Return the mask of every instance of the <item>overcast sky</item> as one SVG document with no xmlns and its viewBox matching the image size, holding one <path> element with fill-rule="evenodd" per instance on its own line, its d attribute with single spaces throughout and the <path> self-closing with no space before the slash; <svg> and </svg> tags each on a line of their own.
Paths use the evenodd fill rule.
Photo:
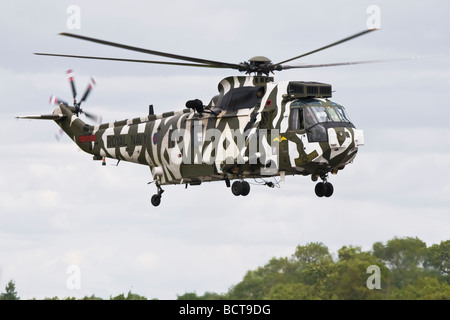
<svg viewBox="0 0 450 320">
<path fill-rule="evenodd" d="M 50 121 L 17 121 L 16 115 L 52 113 L 53 107 L 47 103 L 52 93 L 70 101 L 71 94 L 65 71 L 73 68 L 78 92 L 82 93 L 92 75 L 97 84 L 84 106 L 85 110 L 101 114 L 105 122 L 143 116 L 152 103 L 157 113 L 183 109 L 187 100 L 198 98 L 207 103 L 217 92 L 217 84 L 221 79 L 238 73 L 234 71 L 82 60 L 35 56 L 32 52 L 45 52 L 150 59 L 154 57 L 59 36 L 58 32 L 71 32 L 151 49 L 207 59 L 238 63 L 262 54 L 277 63 L 367 29 L 368 5 L 379 5 L 381 30 L 294 62 L 323 63 L 450 54 L 449 1 L 264 1 L 89 1 L 2 1 L 0 13 L 0 38 L 2 45 L 0 64 L 0 147 L 2 151 L 0 183 L 0 292 L 12 278 L 22 299 L 94 295 L 106 298 L 131 291 L 150 298 L 171 299 L 186 292 L 225 292 L 240 281 L 247 271 L 264 265 L 273 257 L 289 257 L 298 245 L 322 241 L 334 255 L 343 245 L 356 245 L 368 251 L 376 241 L 385 242 L 395 237 L 418 237 L 429 245 L 450 239 L 450 128 L 450 55 L 391 63 L 286 71 L 275 75 L 276 80 L 320 81 L 333 84 L 333 100 L 345 106 L 356 127 L 365 131 L 365 143 L 353 163 L 331 179 L 336 192 L 330 199 L 316 198 L 310 177 L 290 176 L 275 189 L 253 185 L 249 197 L 235 197 L 223 182 L 207 183 L 197 187 L 167 186 L 160 207 L 150 205 L 150 196 L 156 192 L 149 168 L 129 163 L 109 161 L 105 167 L 80 150 L 66 136 L 58 142 L 54 137 L 60 127 Z M 80 29 L 69 30 L 70 4 L 80 8 Z"/>
</svg>

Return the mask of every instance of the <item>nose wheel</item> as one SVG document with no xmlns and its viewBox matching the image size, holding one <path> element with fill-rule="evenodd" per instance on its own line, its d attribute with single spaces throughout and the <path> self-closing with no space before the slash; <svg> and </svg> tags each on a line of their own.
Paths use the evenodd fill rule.
<svg viewBox="0 0 450 320">
<path fill-rule="evenodd" d="M 327 182 L 327 176 L 323 176 L 320 178 L 324 181 L 320 182 L 318 182 L 315 187 L 315 194 L 319 197 L 331 197 L 334 191 L 334 189 L 333 185 L 329 182 Z"/>
</svg>

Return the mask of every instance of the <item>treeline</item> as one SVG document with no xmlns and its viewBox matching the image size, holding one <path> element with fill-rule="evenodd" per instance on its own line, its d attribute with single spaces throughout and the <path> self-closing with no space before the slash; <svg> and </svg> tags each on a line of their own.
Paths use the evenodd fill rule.
<svg viewBox="0 0 450 320">
<path fill-rule="evenodd" d="M 291 257 L 273 258 L 264 266 L 247 272 L 242 281 L 230 288 L 227 293 L 219 293 L 207 292 L 202 295 L 192 292 L 177 296 L 177 300 L 304 300 L 308 299 L 323 300 L 450 300 L 450 240 L 427 247 L 426 243 L 417 238 L 408 237 L 391 239 L 384 244 L 380 242 L 375 243 L 370 251 L 362 251 L 361 247 L 353 246 L 344 246 L 339 250 L 335 259 L 323 243 L 310 243 L 298 246 Z M 12 300 L 19 299 L 14 282 L 10 281 L 1 296 L 0 300 Z M 147 300 L 147 298 L 131 292 L 108 298 L 112 300 Z M 82 298 L 84 300 L 103 300 L 93 295 Z M 49 299 L 60 300 L 57 296 Z"/>
<path fill-rule="evenodd" d="M 12 280 L 10 280 L 5 288 L 5 292 L 0 294 L 0 300 L 21 300 L 17 293 L 15 287 L 15 282 Z M 110 296 L 109 300 L 149 300 L 144 296 L 139 295 L 129 291 L 127 295 L 123 294 L 123 293 L 116 296 Z M 86 296 L 80 299 L 73 297 L 66 297 L 61 299 L 56 296 L 54 297 L 47 297 L 42 300 L 104 300 L 103 298 L 93 295 L 90 296 Z M 38 300 L 33 298 L 32 300 Z"/>
<path fill-rule="evenodd" d="M 212 300 L 216 299 L 235 300 L 255 299 L 282 300 L 313 299 L 332 300 L 336 299 L 355 300 L 450 300 L 450 240 L 427 247 L 425 243 L 417 238 L 409 237 L 405 238 L 395 238 L 384 244 L 380 242 L 374 243 L 370 252 L 362 251 L 361 247 L 345 246 L 338 250 L 337 260 L 333 258 L 327 247 L 321 243 L 310 243 L 304 246 L 298 245 L 292 257 L 273 258 L 264 266 L 247 272 L 242 281 L 234 286 L 225 294 L 209 293 L 199 296 L 194 292 L 178 296 L 178 300 L 187 299 Z"/>
</svg>

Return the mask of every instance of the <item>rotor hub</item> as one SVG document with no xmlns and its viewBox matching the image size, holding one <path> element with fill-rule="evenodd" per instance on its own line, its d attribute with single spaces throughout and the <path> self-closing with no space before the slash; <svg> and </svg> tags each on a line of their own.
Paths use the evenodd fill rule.
<svg viewBox="0 0 450 320">
<path fill-rule="evenodd" d="M 239 71 L 248 73 L 249 74 L 254 73 L 259 76 L 263 75 L 263 74 L 267 76 L 272 72 L 281 70 L 278 66 L 274 65 L 270 59 L 264 56 L 256 56 L 249 59 L 248 62 L 244 62 L 240 64 L 240 66 Z"/>
</svg>

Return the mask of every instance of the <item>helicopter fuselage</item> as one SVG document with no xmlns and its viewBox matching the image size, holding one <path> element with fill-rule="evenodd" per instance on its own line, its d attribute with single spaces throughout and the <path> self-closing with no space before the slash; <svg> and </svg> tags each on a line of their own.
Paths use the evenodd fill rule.
<svg viewBox="0 0 450 320">
<path fill-rule="evenodd" d="M 312 175 L 314 182 L 319 177 L 325 180 L 328 173 L 337 173 L 353 160 L 364 139 L 362 130 L 357 130 L 350 121 L 343 107 L 327 99 L 331 94 L 331 86 L 325 84 L 290 81 L 275 83 L 269 77 L 228 77 L 219 83 L 219 95 L 214 97 L 208 105 L 196 110 L 188 109 L 156 115 L 151 114 L 144 117 L 91 126 L 85 123 L 74 114 L 68 105 L 60 104 L 53 113 L 65 116 L 55 120 L 83 151 L 93 154 L 95 160 L 110 158 L 149 166 L 157 185 L 180 184 L 196 185 L 209 181 L 225 180 L 229 186 L 229 180 L 294 175 Z"/>
</svg>

